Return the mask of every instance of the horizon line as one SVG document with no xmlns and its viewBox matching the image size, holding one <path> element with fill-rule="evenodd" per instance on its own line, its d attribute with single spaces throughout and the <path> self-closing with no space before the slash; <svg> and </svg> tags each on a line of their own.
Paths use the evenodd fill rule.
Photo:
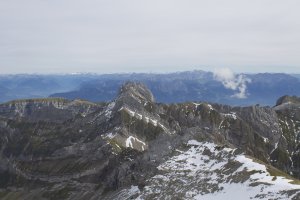
<svg viewBox="0 0 300 200">
<path fill-rule="evenodd" d="M 104 73 L 88 71 L 86 72 L 59 72 L 55 73 L 51 72 L 47 73 L 34 72 L 30 73 L 26 73 L 22 72 L 18 73 L 1 73 L 0 71 L 0 76 L 7 76 L 26 75 L 39 75 L 43 76 L 50 75 L 55 75 L 59 76 L 60 75 L 62 76 L 67 75 L 71 76 L 82 75 L 123 75 L 142 74 L 149 74 L 158 75 L 162 74 L 163 75 L 180 73 L 193 72 L 201 72 L 214 73 L 212 69 L 211 71 L 207 70 L 195 69 L 193 70 L 181 70 L 162 72 L 157 71 L 147 72 L 136 72 L 132 71 L 128 72 L 111 72 Z M 232 70 L 235 74 L 285 74 L 296 75 L 300 75 L 300 72 L 272 72 L 268 71 L 262 72 L 235 72 Z"/>
</svg>

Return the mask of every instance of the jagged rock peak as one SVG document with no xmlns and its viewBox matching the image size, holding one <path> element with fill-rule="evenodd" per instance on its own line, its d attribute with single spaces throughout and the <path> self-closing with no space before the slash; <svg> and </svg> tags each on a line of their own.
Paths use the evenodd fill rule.
<svg viewBox="0 0 300 200">
<path fill-rule="evenodd" d="M 152 93 L 143 83 L 137 82 L 126 82 L 120 89 L 119 94 L 119 98 L 122 97 L 131 97 L 139 101 L 150 102 L 155 102 L 154 97 Z"/>
<path fill-rule="evenodd" d="M 276 105 L 277 106 L 287 103 L 292 104 L 300 104 L 300 97 L 294 96 L 290 96 L 286 95 L 281 97 L 277 100 Z"/>
</svg>

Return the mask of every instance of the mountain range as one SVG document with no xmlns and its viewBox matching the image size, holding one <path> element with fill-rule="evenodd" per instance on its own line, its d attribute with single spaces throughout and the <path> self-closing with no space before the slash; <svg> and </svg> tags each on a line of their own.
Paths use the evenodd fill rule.
<svg viewBox="0 0 300 200">
<path fill-rule="evenodd" d="M 272 107 L 256 105 L 240 107 L 202 101 L 192 101 L 181 103 L 163 103 L 155 101 L 156 97 L 142 82 L 127 82 L 121 86 L 115 98 L 106 102 L 96 103 L 80 99 L 72 100 L 57 97 L 47 98 L 16 100 L 0 104 L 0 199 L 7 199 L 207 199 L 300 199 L 300 98 L 295 96 L 281 96 Z"/>
<path fill-rule="evenodd" d="M 231 105 L 234 106 L 247 106 L 256 104 L 273 106 L 278 97 L 286 95 L 300 95 L 299 84 L 300 86 L 299 75 L 279 74 L 272 74 L 268 73 L 260 74 L 229 74 L 232 76 L 224 76 L 220 73 L 216 73 L 201 71 L 189 71 L 187 72 L 182 72 L 166 74 L 109 74 L 105 75 L 91 74 L 39 75 L 0 75 L 0 102 L 6 102 L 11 100 L 20 99 L 54 97 L 62 97 L 70 100 L 81 99 L 96 102 L 110 101 L 116 98 L 118 93 L 118 88 L 127 81 L 136 81 L 144 83 L 154 94 L 157 102 L 166 103 L 181 103 L 189 101 L 205 101 Z"/>
</svg>

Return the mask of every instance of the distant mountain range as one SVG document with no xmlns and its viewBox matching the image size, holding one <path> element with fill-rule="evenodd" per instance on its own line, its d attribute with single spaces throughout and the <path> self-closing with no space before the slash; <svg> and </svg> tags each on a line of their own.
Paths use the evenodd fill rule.
<svg viewBox="0 0 300 200">
<path fill-rule="evenodd" d="M 135 73 L 131 74 L 109 74 L 103 75 L 93 74 L 39 75 L 0 75 L 0 102 L 4 102 L 15 99 L 50 97 L 63 97 L 71 100 L 78 99 L 83 99 L 95 102 L 109 101 L 115 98 L 118 92 L 118 88 L 127 81 L 135 81 L 143 83 L 150 88 L 156 98 L 156 102 L 169 103 L 174 103 L 190 101 L 204 101 L 220 103 L 232 105 L 250 105 L 257 104 L 274 106 L 277 98 L 284 95 L 300 95 L 300 75 L 278 74 L 265 73 L 261 74 L 238 74 L 233 77 L 216 77 L 214 73 L 202 71 L 189 71 L 166 74 L 139 74 Z M 240 92 L 244 92 L 244 96 L 235 95 Z"/>
</svg>

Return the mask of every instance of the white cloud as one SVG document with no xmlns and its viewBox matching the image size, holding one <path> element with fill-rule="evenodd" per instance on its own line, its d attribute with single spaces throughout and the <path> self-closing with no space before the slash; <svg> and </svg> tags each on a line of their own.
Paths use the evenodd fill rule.
<svg viewBox="0 0 300 200">
<path fill-rule="evenodd" d="M 228 68 L 220 68 L 222 69 L 215 70 L 214 73 L 214 79 L 218 81 L 222 82 L 225 88 L 230 89 L 236 92 L 232 97 L 238 98 L 240 99 L 247 98 L 247 83 L 251 83 L 251 79 L 247 78 L 245 75 L 241 74 L 234 74 L 234 72 Z"/>
</svg>

